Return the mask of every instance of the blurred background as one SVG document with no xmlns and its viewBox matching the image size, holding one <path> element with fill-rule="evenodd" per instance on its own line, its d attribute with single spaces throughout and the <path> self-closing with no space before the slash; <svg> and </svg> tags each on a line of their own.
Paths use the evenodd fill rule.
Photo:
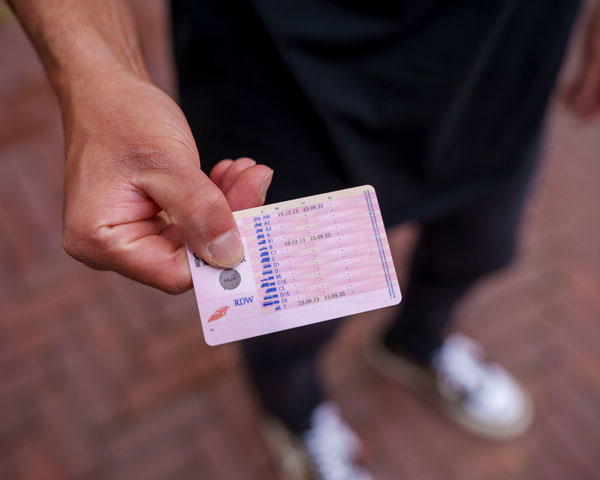
<svg viewBox="0 0 600 480">
<path fill-rule="evenodd" d="M 95 479 L 135 480 L 186 479 L 266 480 L 278 478 L 261 432 L 260 408 L 248 384 L 235 346 L 208 347 L 204 342 L 192 291 L 175 298 L 110 273 L 93 271 L 66 256 L 61 246 L 62 129 L 57 105 L 32 48 L 4 3 L 0 5 L 0 479 L 22 480 Z M 459 327 L 486 345 L 491 355 L 512 371 L 529 389 L 538 407 L 533 427 L 522 439 L 504 444 L 486 443 L 460 431 L 417 397 L 373 373 L 359 354 L 361 334 L 393 317 L 394 311 L 382 310 L 354 317 L 324 355 L 322 366 L 329 391 L 365 443 L 366 462 L 377 478 L 427 480 L 600 479 L 600 139 L 600 121 L 584 124 L 573 118 L 561 103 L 560 84 L 547 121 L 547 147 L 524 223 L 519 255 L 511 267 L 480 284 L 459 309 Z M 161 0 L 134 1 L 150 70 L 158 86 L 175 95 L 166 4 Z M 414 235 L 413 226 L 405 225 L 390 232 L 397 268 L 402 280 Z M 564 84 L 577 65 L 582 18 L 576 31 L 560 83 Z"/>
</svg>

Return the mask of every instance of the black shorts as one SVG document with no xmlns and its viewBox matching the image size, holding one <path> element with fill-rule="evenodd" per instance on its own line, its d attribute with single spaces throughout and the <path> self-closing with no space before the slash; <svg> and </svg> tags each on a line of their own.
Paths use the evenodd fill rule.
<svg viewBox="0 0 600 480">
<path fill-rule="evenodd" d="M 531 169 L 525 152 L 538 133 L 579 3 L 575 0 L 408 1 L 384 0 L 372 2 L 309 0 L 283 3 L 279 0 L 173 0 L 173 31 L 181 104 L 194 133 L 205 171 L 221 159 L 248 156 L 273 168 L 275 172 L 267 203 L 368 183 L 375 186 L 387 225 L 410 219 L 426 219 L 485 195 Z"/>
</svg>

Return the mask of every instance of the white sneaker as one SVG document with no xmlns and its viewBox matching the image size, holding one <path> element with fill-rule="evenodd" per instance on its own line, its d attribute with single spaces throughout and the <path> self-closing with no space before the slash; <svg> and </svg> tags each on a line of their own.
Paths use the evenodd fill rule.
<svg viewBox="0 0 600 480">
<path fill-rule="evenodd" d="M 379 338 L 365 342 L 365 355 L 369 364 L 381 373 L 405 385 L 410 389 L 418 392 L 464 429 L 489 439 L 504 440 L 516 437 L 525 432 L 532 422 L 534 410 L 532 401 L 528 394 L 510 374 L 499 365 L 484 358 L 484 349 L 473 340 L 461 334 L 454 334 L 447 337 L 442 347 L 434 354 L 431 368 L 427 368 L 387 348 Z"/>
<path fill-rule="evenodd" d="M 311 416 L 311 428 L 299 437 L 290 432 L 281 422 L 275 419 L 271 419 L 264 424 L 264 434 L 281 480 L 372 480 L 371 475 L 362 467 L 357 464 L 357 457 L 361 450 L 361 442 L 348 424 L 342 419 L 338 408 L 330 402 L 324 402 L 315 409 Z"/>
<path fill-rule="evenodd" d="M 497 438 L 508 438 L 520 435 L 528 428 L 533 418 L 533 404 L 528 394 L 510 374 L 498 364 L 485 359 L 483 348 L 473 340 L 461 334 L 453 334 L 446 339 L 442 347 L 434 354 L 432 366 L 436 374 L 439 393 L 447 402 L 447 413 L 463 426 L 477 433 Z"/>
<path fill-rule="evenodd" d="M 321 480 L 372 480 L 371 475 L 362 467 L 357 464 L 356 460 L 361 448 L 361 442 L 350 427 L 342 418 L 337 407 L 331 403 L 323 403 L 313 411 L 311 419 L 311 428 L 302 435 L 302 442 L 304 446 L 316 479 Z"/>
</svg>

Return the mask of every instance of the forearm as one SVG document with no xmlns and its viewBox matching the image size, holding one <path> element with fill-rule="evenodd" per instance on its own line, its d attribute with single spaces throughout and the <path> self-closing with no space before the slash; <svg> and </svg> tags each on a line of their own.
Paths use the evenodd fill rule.
<svg viewBox="0 0 600 480">
<path fill-rule="evenodd" d="M 143 61 L 137 35 L 136 27 L 128 0 L 8 0 L 41 58 L 50 80 L 59 97 L 65 95 L 80 83 L 100 74 L 107 74 L 118 69 L 125 69 L 144 78 L 148 77 Z"/>
</svg>

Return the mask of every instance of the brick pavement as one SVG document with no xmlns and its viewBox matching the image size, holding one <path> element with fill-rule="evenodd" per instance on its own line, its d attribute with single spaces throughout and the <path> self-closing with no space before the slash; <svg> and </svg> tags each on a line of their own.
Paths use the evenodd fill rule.
<svg viewBox="0 0 600 480">
<path fill-rule="evenodd" d="M 58 111 L 35 56 L 16 24 L 0 25 L 0 211 L 0 478 L 9 480 L 98 479 L 189 479 L 266 480 L 276 478 L 260 433 L 259 409 L 245 379 L 235 346 L 209 348 L 204 344 L 192 293 L 173 298 L 109 273 L 94 272 L 66 257 L 60 245 L 61 171 L 62 144 Z M 516 263 L 479 285 L 459 308 L 458 327 L 479 339 L 528 386 L 539 408 L 533 428 L 520 440 L 503 445 L 480 441 L 460 432 L 412 394 L 370 372 L 358 352 L 362 334 L 384 323 L 395 312 L 386 310 L 354 317 L 323 357 L 323 373 L 332 396 L 365 441 L 367 462 L 379 479 L 459 480 L 600 479 L 600 308 L 600 226 L 597 208 L 600 197 L 600 124 L 581 126 L 557 105 L 551 113 L 546 157 L 524 222 L 522 246 Z M 145 2 L 140 14 L 151 70 L 161 87 L 174 91 L 159 1 Z M 404 260 L 415 235 L 410 225 L 394 230 L 391 236 L 401 278 L 405 272 Z"/>
</svg>

